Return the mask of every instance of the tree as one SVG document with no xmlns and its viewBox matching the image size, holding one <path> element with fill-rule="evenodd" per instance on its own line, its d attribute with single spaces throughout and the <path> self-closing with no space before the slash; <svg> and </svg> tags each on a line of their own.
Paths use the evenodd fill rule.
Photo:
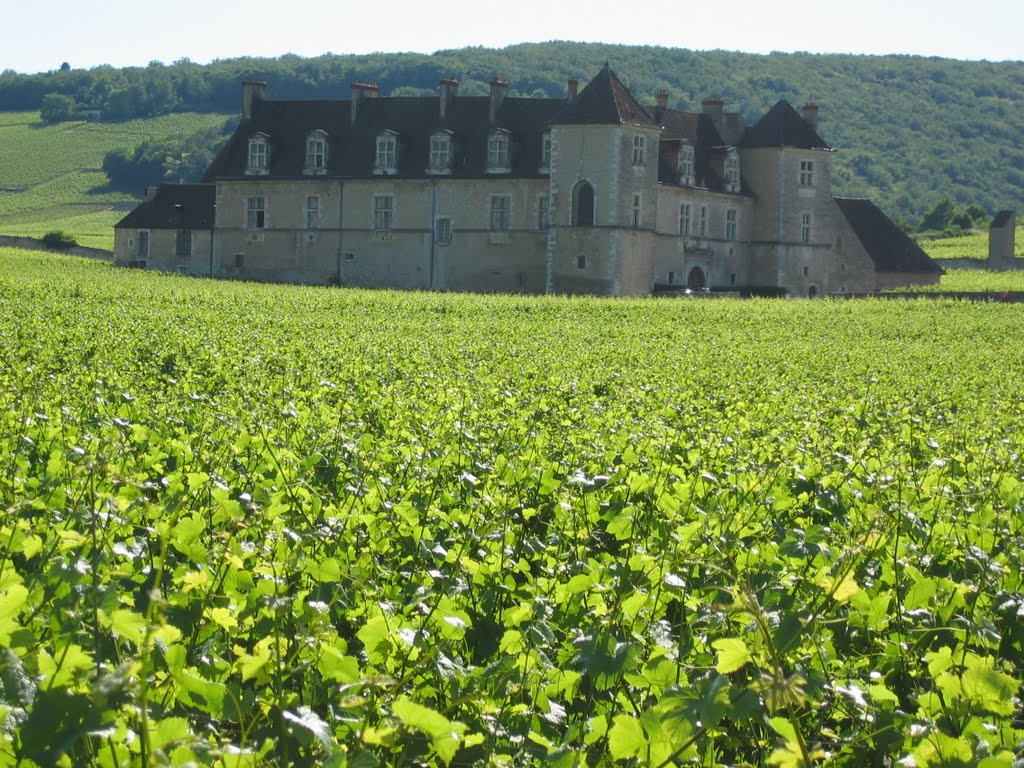
<svg viewBox="0 0 1024 768">
<path fill-rule="evenodd" d="M 40 116 L 43 121 L 48 124 L 53 124 L 69 120 L 74 116 L 75 108 L 75 100 L 71 97 L 63 94 L 55 93 L 51 93 L 45 95 L 42 99 L 40 110 Z"/>
<path fill-rule="evenodd" d="M 928 231 L 944 231 L 957 213 L 956 207 L 952 200 L 947 197 L 939 201 L 922 219 L 919 226 L 919 231 L 923 232 Z"/>
</svg>

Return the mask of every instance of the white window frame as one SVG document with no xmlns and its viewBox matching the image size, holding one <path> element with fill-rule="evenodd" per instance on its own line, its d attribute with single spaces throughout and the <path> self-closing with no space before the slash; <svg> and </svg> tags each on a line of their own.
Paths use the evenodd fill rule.
<svg viewBox="0 0 1024 768">
<path fill-rule="evenodd" d="M 248 139 L 248 146 L 246 172 L 249 174 L 265 174 L 269 171 L 270 149 L 268 138 L 265 134 L 255 134 Z"/>
<path fill-rule="evenodd" d="M 702 205 L 699 209 L 698 232 L 698 236 L 702 238 L 707 237 L 708 206 Z"/>
<path fill-rule="evenodd" d="M 726 189 L 731 192 L 738 192 L 740 188 L 740 159 L 738 153 L 733 150 L 726 155 L 724 170 Z"/>
<path fill-rule="evenodd" d="M 320 195 L 310 195 L 306 197 L 305 222 L 305 226 L 307 230 L 314 230 L 320 227 Z"/>
<path fill-rule="evenodd" d="M 511 171 L 510 152 L 510 137 L 507 131 L 501 130 L 491 131 L 488 137 L 487 152 L 487 172 L 492 173 L 505 173 Z"/>
<path fill-rule="evenodd" d="M 304 169 L 306 173 L 325 173 L 327 168 L 327 156 L 328 150 L 326 133 L 321 130 L 316 130 L 307 135 L 306 144 L 305 162 Z"/>
<path fill-rule="evenodd" d="M 813 213 L 804 211 L 801 215 L 801 244 L 809 244 L 812 242 L 813 226 Z"/>
<path fill-rule="evenodd" d="M 373 211 L 373 229 L 379 231 L 389 231 L 393 228 L 394 220 L 394 194 L 375 194 L 373 197 L 374 206 Z"/>
<path fill-rule="evenodd" d="M 501 193 L 490 195 L 489 204 L 489 230 L 492 232 L 509 232 L 511 229 L 512 211 L 512 198 L 510 194 Z"/>
<path fill-rule="evenodd" d="M 680 176 L 680 183 L 691 187 L 694 183 L 694 174 L 695 152 L 693 145 L 687 144 L 683 144 L 680 150 L 679 170 Z"/>
<path fill-rule="evenodd" d="M 398 155 L 399 151 L 398 147 L 397 136 L 394 132 L 387 131 L 377 136 L 374 169 L 375 173 L 388 175 L 397 173 L 399 159 Z"/>
<path fill-rule="evenodd" d="M 691 211 L 691 203 L 681 203 L 679 210 L 679 234 L 684 237 L 688 237 L 690 233 Z"/>
<path fill-rule="evenodd" d="M 549 196 L 546 194 L 540 194 L 537 198 L 537 225 L 539 230 L 547 230 L 550 226 L 550 213 Z"/>
<path fill-rule="evenodd" d="M 634 193 L 633 195 L 631 211 L 631 224 L 633 229 L 640 229 L 643 225 L 643 202 L 641 193 Z"/>
<path fill-rule="evenodd" d="M 815 164 L 813 160 L 799 160 L 799 186 L 805 188 L 815 187 L 814 180 Z"/>
<path fill-rule="evenodd" d="M 632 164 L 635 166 L 644 166 L 646 163 L 646 136 L 642 135 L 633 135 L 632 158 Z"/>
<path fill-rule="evenodd" d="M 540 172 L 544 173 L 550 173 L 552 161 L 552 139 L 550 133 L 545 133 L 542 137 Z"/>
<path fill-rule="evenodd" d="M 266 200 L 265 196 L 246 197 L 245 222 L 246 229 L 266 229 L 266 215 L 267 211 Z"/>
<path fill-rule="evenodd" d="M 725 239 L 730 241 L 737 240 L 738 220 L 738 211 L 734 208 L 730 208 L 726 210 L 725 229 Z"/>
<path fill-rule="evenodd" d="M 452 134 L 446 131 L 442 131 L 433 134 L 430 139 L 430 153 L 428 170 L 432 173 L 450 173 L 452 165 L 453 149 Z"/>
</svg>

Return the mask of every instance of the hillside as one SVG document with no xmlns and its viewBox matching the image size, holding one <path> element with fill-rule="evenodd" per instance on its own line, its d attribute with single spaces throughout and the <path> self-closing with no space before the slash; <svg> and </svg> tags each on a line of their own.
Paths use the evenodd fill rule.
<svg viewBox="0 0 1024 768">
<path fill-rule="evenodd" d="M 45 93 L 70 94 L 79 104 L 103 107 L 109 116 L 155 115 L 177 110 L 237 112 L 240 79 L 259 76 L 268 80 L 272 98 L 346 97 L 352 80 L 378 81 L 384 94 L 433 92 L 441 75 L 459 77 L 464 95 L 484 93 L 493 74 L 505 76 L 516 94 L 562 96 L 568 76 L 588 80 L 607 60 L 642 101 L 651 102 L 658 88 L 670 91 L 670 106 L 696 110 L 702 97 L 716 94 L 753 121 L 780 97 L 798 106 L 809 100 L 821 104 L 820 131 L 837 149 L 836 194 L 871 197 L 888 211 L 915 223 L 940 197 L 948 195 L 960 204 L 977 203 L 991 212 L 1006 207 L 1024 208 L 1024 150 L 1018 141 L 1024 130 L 1024 62 L 968 62 L 924 57 L 793 54 L 758 55 L 723 51 L 700 52 L 668 48 L 553 42 L 519 45 L 501 49 L 470 48 L 437 52 L 431 55 L 403 53 L 301 58 L 290 54 L 276 59 L 231 59 L 202 66 L 187 61 L 121 69 L 106 67 L 31 75 L 0 73 L 0 109 L 37 110 Z M 0 166 L 0 186 L 5 186 L 6 169 Z"/>
<path fill-rule="evenodd" d="M 81 244 L 93 247 L 112 248 L 113 226 L 138 200 L 138 195 L 110 188 L 101 167 L 106 152 L 122 149 L 129 150 L 145 139 L 188 136 L 199 130 L 224 123 L 224 115 L 182 113 L 115 123 L 67 122 L 49 126 L 40 125 L 37 113 L 23 112 L 0 113 L 0 143 L 5 149 L 0 164 L 0 234 L 40 236 L 50 229 L 59 228 L 73 233 Z"/>
</svg>

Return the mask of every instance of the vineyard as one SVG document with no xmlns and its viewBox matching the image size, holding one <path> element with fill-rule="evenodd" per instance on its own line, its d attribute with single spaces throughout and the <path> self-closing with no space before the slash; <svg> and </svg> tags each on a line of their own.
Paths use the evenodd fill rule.
<svg viewBox="0 0 1024 768">
<path fill-rule="evenodd" d="M 0 766 L 212 766 L 537 765 L 1012 766 L 1023 757 L 1024 557 L 1024 321 L 1018 306 L 944 301 L 724 301 L 443 295 L 250 285 L 148 273 L 44 254 L 0 251 Z"/>
</svg>

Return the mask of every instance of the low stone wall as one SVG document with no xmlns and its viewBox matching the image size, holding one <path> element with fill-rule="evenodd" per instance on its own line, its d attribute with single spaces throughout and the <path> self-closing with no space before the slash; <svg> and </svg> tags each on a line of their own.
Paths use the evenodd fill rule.
<svg viewBox="0 0 1024 768">
<path fill-rule="evenodd" d="M 40 250 L 73 255 L 82 257 L 109 260 L 113 260 L 113 252 L 101 249 L 90 248 L 82 246 L 75 246 L 66 250 L 54 249 L 49 247 L 40 239 L 27 237 L 0 235 L 0 246 L 32 250 Z"/>
<path fill-rule="evenodd" d="M 1014 258 L 1010 263 L 1002 262 L 995 265 L 987 259 L 965 258 L 936 259 L 935 262 L 945 269 L 983 270 L 998 271 L 1017 271 L 1024 270 L 1024 258 Z"/>
</svg>

